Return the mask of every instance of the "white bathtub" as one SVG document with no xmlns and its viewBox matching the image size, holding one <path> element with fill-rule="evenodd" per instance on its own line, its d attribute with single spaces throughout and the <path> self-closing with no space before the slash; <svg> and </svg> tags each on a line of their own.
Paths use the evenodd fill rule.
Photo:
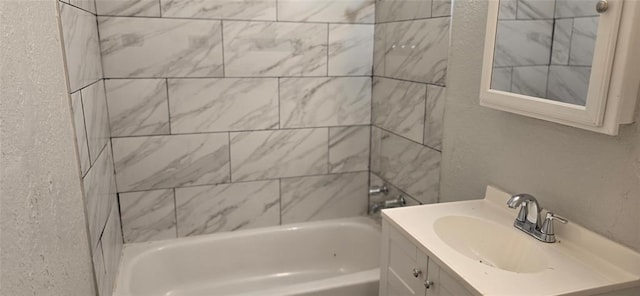
<svg viewBox="0 0 640 296">
<path fill-rule="evenodd" d="M 380 229 L 373 220 L 364 217 L 304 223 L 155 242 L 126 245 L 124 249 L 114 295 L 119 296 L 190 296 L 239 295 L 281 296 L 285 295 L 314 296 L 373 296 L 378 294 Z"/>
</svg>

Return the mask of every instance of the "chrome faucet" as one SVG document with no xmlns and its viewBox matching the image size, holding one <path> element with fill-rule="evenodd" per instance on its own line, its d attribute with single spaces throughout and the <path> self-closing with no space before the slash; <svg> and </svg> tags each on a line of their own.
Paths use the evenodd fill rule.
<svg viewBox="0 0 640 296">
<path fill-rule="evenodd" d="M 515 221 L 524 227 L 531 228 L 526 230 L 539 229 L 541 225 L 540 222 L 540 215 L 541 209 L 537 200 L 534 196 L 524 193 L 526 194 L 520 194 L 514 195 L 508 200 L 507 205 L 511 208 L 516 208 L 519 206 L 521 206 L 519 213 Z"/>
<path fill-rule="evenodd" d="M 514 227 L 515 227 L 543 242 L 552 243 L 556 241 L 553 224 L 553 220 L 557 220 L 564 224 L 568 222 L 567 220 L 550 212 L 547 213 L 544 223 L 541 223 L 541 208 L 536 198 L 528 193 L 514 195 L 507 201 L 507 205 L 511 208 L 516 208 L 520 205 L 520 210 L 514 222 Z"/>
</svg>

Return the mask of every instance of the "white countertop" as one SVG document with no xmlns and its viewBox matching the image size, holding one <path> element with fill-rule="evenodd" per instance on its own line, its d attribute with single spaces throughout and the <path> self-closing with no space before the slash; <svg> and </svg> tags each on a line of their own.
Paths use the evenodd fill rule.
<svg viewBox="0 0 640 296">
<path fill-rule="evenodd" d="M 557 243 L 544 243 L 511 226 L 516 216 L 518 212 L 505 206 L 510 194 L 488 186 L 486 199 L 389 209 L 383 211 L 383 218 L 409 238 L 425 253 L 450 274 L 462 282 L 467 289 L 477 295 L 503 295 L 507 296 L 546 295 L 594 295 L 620 289 L 640 286 L 640 255 L 632 250 L 609 240 L 574 223 L 565 224 L 555 223 Z M 433 225 L 440 217 L 453 216 L 468 216 L 488 220 L 503 225 L 510 226 L 512 230 L 535 242 L 546 258 L 540 258 L 548 262 L 548 267 L 540 272 L 530 273 L 517 273 L 500 269 L 483 264 L 459 253 L 438 237 Z"/>
</svg>

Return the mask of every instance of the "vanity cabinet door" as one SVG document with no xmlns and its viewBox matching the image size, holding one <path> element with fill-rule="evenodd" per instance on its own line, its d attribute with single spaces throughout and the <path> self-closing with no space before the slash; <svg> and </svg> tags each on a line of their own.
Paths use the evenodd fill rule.
<svg viewBox="0 0 640 296">
<path fill-rule="evenodd" d="M 381 296 L 412 296 L 417 295 L 422 296 L 426 295 L 426 289 L 424 285 L 427 275 L 428 257 L 420 252 L 413 244 L 394 229 L 383 223 L 383 233 L 381 266 L 380 293 Z"/>
<path fill-rule="evenodd" d="M 473 296 L 463 286 L 447 273 L 440 268 L 433 260 L 429 260 L 428 265 L 428 273 L 427 280 L 431 283 L 426 290 L 426 296 Z"/>
<path fill-rule="evenodd" d="M 473 296 L 463 286 L 452 277 L 444 271 L 415 245 L 397 230 L 389 225 L 390 224 L 383 219 L 382 232 L 382 239 L 380 269 L 381 272 L 379 292 L 380 296 Z"/>
</svg>

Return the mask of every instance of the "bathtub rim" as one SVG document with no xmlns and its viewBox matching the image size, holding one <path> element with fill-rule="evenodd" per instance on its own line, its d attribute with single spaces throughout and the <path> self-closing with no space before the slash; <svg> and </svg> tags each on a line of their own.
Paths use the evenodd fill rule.
<svg viewBox="0 0 640 296">
<path fill-rule="evenodd" d="M 205 243 L 216 240 L 246 237 L 256 234 L 262 234 L 272 232 L 281 232 L 294 231 L 303 228 L 311 229 L 316 228 L 322 228 L 328 226 L 356 226 L 370 231 L 374 231 L 381 236 L 381 225 L 379 221 L 369 216 L 354 217 L 295 223 L 234 231 L 199 235 L 191 237 L 182 237 L 149 242 L 131 243 L 125 244 L 122 249 L 122 255 L 118 264 L 118 268 L 113 285 L 114 296 L 125 295 L 132 295 L 125 288 L 130 285 L 132 269 L 136 262 L 148 254 L 154 252 L 160 251 L 167 248 L 177 248 L 184 246 Z"/>
</svg>

